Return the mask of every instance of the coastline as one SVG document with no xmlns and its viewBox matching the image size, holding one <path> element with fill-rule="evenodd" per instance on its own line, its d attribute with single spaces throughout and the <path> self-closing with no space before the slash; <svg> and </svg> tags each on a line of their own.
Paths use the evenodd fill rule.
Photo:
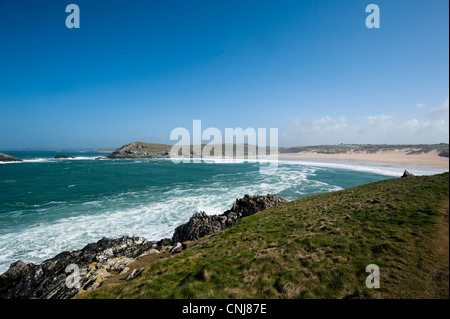
<svg viewBox="0 0 450 319">
<path fill-rule="evenodd" d="M 70 251 L 63 251 L 37 265 L 19 260 L 11 264 L 8 270 L 0 275 L 0 299 L 69 299 L 98 288 L 107 277 L 121 277 L 121 280 L 128 281 L 135 279 L 143 272 L 144 268 L 137 267 L 141 262 L 149 257 L 153 260 L 170 257 L 188 248 L 185 242 L 193 242 L 231 227 L 239 220 L 269 208 L 276 207 L 289 201 L 273 194 L 261 195 L 246 195 L 242 198 L 236 199 L 232 207 L 219 215 L 208 215 L 204 212 L 196 213 L 185 223 L 176 227 L 171 238 L 163 238 L 157 241 L 151 241 L 139 236 L 124 236 L 112 239 L 104 237 L 98 241 L 87 244 L 81 249 Z M 77 271 L 79 286 L 67 284 L 68 274 L 72 271 Z M 52 277 L 52 281 L 47 280 Z"/>
<path fill-rule="evenodd" d="M 354 161 L 377 162 L 397 164 L 412 165 L 449 170 L 449 158 L 438 156 L 438 151 L 431 151 L 427 153 L 417 154 L 406 154 L 409 152 L 405 150 L 396 150 L 394 151 L 381 151 L 374 153 L 366 153 L 350 151 L 351 152 L 336 154 L 328 154 L 312 152 L 290 153 L 279 153 L 277 157 L 288 159 L 297 159 L 301 160 L 305 159 L 312 160 L 335 160 Z M 269 158 L 274 156 L 268 156 Z"/>
<path fill-rule="evenodd" d="M 47 298 L 66 299 L 80 296 L 86 292 L 95 290 L 109 277 L 105 285 L 113 285 L 134 280 L 149 269 L 148 266 L 161 259 L 173 261 L 172 257 L 188 249 L 193 249 L 199 239 L 219 232 L 235 225 L 237 220 L 270 208 L 274 208 L 287 201 L 274 195 L 247 196 L 236 200 L 231 209 L 220 215 L 207 215 L 203 213 L 194 214 L 188 222 L 176 228 L 172 237 L 162 239 L 157 242 L 149 241 L 142 237 L 123 237 L 115 239 L 104 238 L 97 242 L 89 244 L 80 250 L 72 251 L 64 251 L 38 265 L 18 261 L 11 265 L 10 269 L 0 277 L 0 299 L 33 298 Z M 328 236 L 341 233 L 341 226 L 320 223 L 320 219 L 318 225 L 314 222 L 303 224 L 305 231 L 320 230 L 319 235 L 326 229 Z M 67 284 L 67 268 L 74 265 L 80 270 L 80 287 L 76 289 Z M 373 191 L 363 203 L 379 204 L 384 207 L 385 203 L 380 204 L 380 200 L 388 201 L 380 198 L 379 187 L 373 188 L 371 183 L 357 187 Z M 275 214 L 267 215 L 279 219 L 287 207 L 319 198 L 311 196 L 300 200 L 293 201 Z M 424 177 L 405 178 L 384 181 L 386 190 L 390 189 L 389 184 L 414 183 L 415 179 Z M 358 212 L 356 209 L 351 215 L 338 213 L 340 218 L 347 223 L 357 216 Z M 320 195 L 323 199 L 337 196 L 339 205 L 341 201 L 341 191 Z M 434 183 L 434 179 L 444 179 L 445 175 L 426 177 L 429 183 Z M 339 260 L 345 258 L 339 255 L 332 260 Z M 350 197 L 354 190 L 347 190 Z M 322 218 L 323 214 L 319 214 L 314 218 Z M 299 205 L 303 210 L 306 205 Z M 319 206 L 326 211 L 327 207 Z M 261 218 L 253 218 L 254 222 Z M 287 212 L 290 218 L 292 212 Z M 50 282 L 47 278 L 54 278 Z M 373 210 L 372 205 L 368 209 Z"/>
</svg>

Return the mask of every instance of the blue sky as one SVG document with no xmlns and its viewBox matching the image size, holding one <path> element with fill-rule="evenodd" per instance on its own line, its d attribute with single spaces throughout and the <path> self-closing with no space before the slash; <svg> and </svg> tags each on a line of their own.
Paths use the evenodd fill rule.
<svg viewBox="0 0 450 319">
<path fill-rule="evenodd" d="M 134 141 L 169 143 L 170 131 L 179 126 L 192 130 L 192 120 L 201 119 L 203 127 L 279 128 L 281 146 L 348 143 L 429 143 L 448 142 L 449 30 L 449 0 L 410 1 L 402 0 L 289 1 L 179 0 L 116 1 L 58 0 L 35 1 L 1 0 L 0 5 L 0 149 L 35 147 L 115 147 Z M 66 5 L 76 3 L 81 11 L 81 29 L 69 29 L 65 27 Z M 380 7 L 381 29 L 367 29 L 365 6 L 373 2 Z"/>
</svg>

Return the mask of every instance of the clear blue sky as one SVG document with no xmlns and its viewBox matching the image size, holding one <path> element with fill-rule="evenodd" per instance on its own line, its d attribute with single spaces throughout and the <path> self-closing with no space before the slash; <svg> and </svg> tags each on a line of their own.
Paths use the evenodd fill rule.
<svg viewBox="0 0 450 319">
<path fill-rule="evenodd" d="M 285 146 L 332 143 L 425 143 L 448 142 L 449 30 L 449 0 L 408 1 L 404 0 L 287 1 L 205 0 L 156 0 L 136 1 L 48 0 L 42 1 L 0 0 L 0 150 L 30 147 L 115 147 L 135 140 L 168 143 L 171 129 L 181 126 L 191 130 L 193 119 L 201 119 L 204 127 L 280 128 L 280 145 Z M 365 8 L 370 2 L 380 6 L 381 29 L 367 29 Z M 81 10 L 81 29 L 67 29 L 65 6 L 76 3 Z"/>
</svg>

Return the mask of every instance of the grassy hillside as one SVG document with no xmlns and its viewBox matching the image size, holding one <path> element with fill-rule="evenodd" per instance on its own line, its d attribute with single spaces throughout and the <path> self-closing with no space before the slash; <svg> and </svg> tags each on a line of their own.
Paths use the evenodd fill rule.
<svg viewBox="0 0 450 319">
<path fill-rule="evenodd" d="M 113 278 L 96 290 L 82 295 L 83 298 L 448 298 L 448 272 L 449 268 L 448 245 L 448 217 L 449 173 L 439 175 L 386 180 L 365 185 L 351 189 L 304 198 L 272 208 L 241 220 L 233 227 L 222 232 L 189 244 L 187 249 L 177 254 L 140 262 L 139 267 L 145 266 L 146 270 L 140 277 L 125 283 L 119 278 Z M 368 289 L 365 285 L 365 269 L 368 264 L 377 264 L 380 268 L 380 289 Z"/>
<path fill-rule="evenodd" d="M 137 144 L 147 151 L 152 152 L 161 152 L 165 151 L 169 152 L 171 149 L 172 145 L 163 144 L 153 143 L 138 142 L 134 142 L 134 143 L 127 144 L 121 147 L 121 148 L 125 148 L 135 144 Z"/>
<path fill-rule="evenodd" d="M 133 150 L 137 150 L 140 152 L 147 152 L 151 153 L 156 152 L 170 152 L 173 146 L 173 145 L 139 142 L 134 142 L 129 144 L 124 145 L 115 151 Z M 249 151 L 249 145 L 247 144 L 200 144 L 200 151 L 203 152 L 205 146 L 208 145 L 209 149 L 215 148 L 216 154 L 211 153 L 211 149 L 209 155 L 220 155 L 226 151 L 226 145 L 231 146 L 234 154 L 238 153 L 240 155 L 247 155 Z M 258 149 L 254 144 L 251 149 L 251 154 L 258 154 Z M 189 148 L 190 152 L 197 151 L 196 147 L 190 144 Z M 266 152 L 270 154 L 270 149 L 266 148 Z M 101 150 L 94 150 L 99 152 Z M 181 153 L 181 150 L 178 151 Z"/>
</svg>

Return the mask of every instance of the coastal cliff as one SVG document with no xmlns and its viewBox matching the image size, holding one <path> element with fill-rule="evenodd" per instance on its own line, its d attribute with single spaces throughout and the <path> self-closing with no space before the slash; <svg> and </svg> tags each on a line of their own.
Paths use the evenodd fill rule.
<svg viewBox="0 0 450 319">
<path fill-rule="evenodd" d="M 124 145 L 108 155 L 107 158 L 112 159 L 123 159 L 146 158 L 170 158 L 170 152 L 173 146 L 172 145 L 151 143 L 138 142 L 134 142 L 129 144 Z M 194 146 L 189 146 L 189 157 L 204 157 L 203 151 L 205 146 L 208 145 L 210 149 L 215 148 L 215 151 L 222 157 L 226 156 L 225 149 L 226 145 L 230 146 L 232 154 L 227 155 L 229 156 L 238 157 L 244 157 L 250 155 L 256 156 L 259 151 L 255 145 L 253 149 L 247 144 L 203 144 L 199 145 L 201 151 L 197 153 Z M 275 149 L 267 147 L 267 154 L 274 154 Z M 209 155 L 215 155 L 210 152 Z"/>
<path fill-rule="evenodd" d="M 266 196 L 251 196 L 246 194 L 244 198 L 238 199 L 236 200 L 231 209 L 220 215 L 208 215 L 204 212 L 197 213 L 192 216 L 188 223 L 182 225 L 176 228 L 172 240 L 175 242 L 194 241 L 232 226 L 241 218 L 255 214 L 257 212 L 262 211 L 268 208 L 277 206 L 288 201 L 275 195 L 269 194 Z"/>
<path fill-rule="evenodd" d="M 135 142 L 123 146 L 113 152 L 106 157 L 112 159 L 118 159 L 141 158 L 169 158 L 170 156 L 169 152 L 172 146 L 170 145 L 139 142 Z"/>
<path fill-rule="evenodd" d="M 449 299 L 449 254 L 448 245 L 449 173 L 430 176 L 408 176 L 404 178 L 389 179 L 340 191 L 306 197 L 266 209 L 238 221 L 234 226 L 195 241 L 187 242 L 167 257 L 142 260 L 138 267 L 143 269 L 139 277 L 131 281 L 111 280 L 95 290 L 82 294 L 77 298 L 142 298 L 155 299 L 176 298 L 193 299 L 224 298 L 267 299 L 276 298 L 329 299 L 354 298 L 440 298 Z M 366 266 L 376 264 L 380 269 L 380 289 L 372 289 L 366 286 Z"/>
<path fill-rule="evenodd" d="M 238 219 L 248 216 L 270 207 L 274 207 L 288 201 L 269 193 L 267 196 L 253 196 L 247 195 L 243 198 L 236 200 L 231 209 L 221 215 L 207 216 L 204 212 L 200 222 L 196 213 L 187 224 L 179 226 L 175 232 L 173 237 L 162 239 L 156 242 L 140 237 L 123 237 L 116 239 L 104 238 L 97 242 L 89 244 L 80 250 L 69 252 L 63 252 L 39 265 L 27 264 L 21 260 L 12 264 L 7 272 L 0 276 L 0 299 L 65 299 L 72 298 L 87 291 L 91 291 L 97 288 L 109 277 L 113 275 L 122 275 L 124 281 L 133 280 L 141 274 L 142 269 L 138 268 L 131 269 L 136 261 L 146 256 L 153 255 L 159 258 L 178 252 L 186 247 L 181 243 L 188 240 L 196 240 L 200 238 L 217 232 L 235 224 Z M 72 276 L 78 275 L 77 284 L 73 281 L 73 286 L 67 284 L 68 277 L 75 270 Z M 216 222 L 224 217 L 227 221 L 223 223 Z M 75 264 L 77 268 L 70 268 Z"/>
<path fill-rule="evenodd" d="M 430 176 L 415 176 L 408 174 L 402 178 L 384 180 L 340 191 L 311 196 L 288 202 L 274 195 L 260 196 L 246 196 L 237 200 L 229 210 L 220 215 L 209 216 L 198 212 L 185 224 L 176 228 L 173 237 L 154 242 L 138 237 L 101 240 L 78 251 L 64 252 L 38 265 L 16 262 L 0 279 L 0 298 L 218 298 L 448 298 L 449 253 L 448 246 L 449 173 Z M 377 264 L 382 272 L 381 289 L 370 289 L 364 285 L 367 276 L 366 265 Z M 66 270 L 73 263 L 79 267 L 79 287 L 67 288 L 68 274 Z"/>
</svg>

